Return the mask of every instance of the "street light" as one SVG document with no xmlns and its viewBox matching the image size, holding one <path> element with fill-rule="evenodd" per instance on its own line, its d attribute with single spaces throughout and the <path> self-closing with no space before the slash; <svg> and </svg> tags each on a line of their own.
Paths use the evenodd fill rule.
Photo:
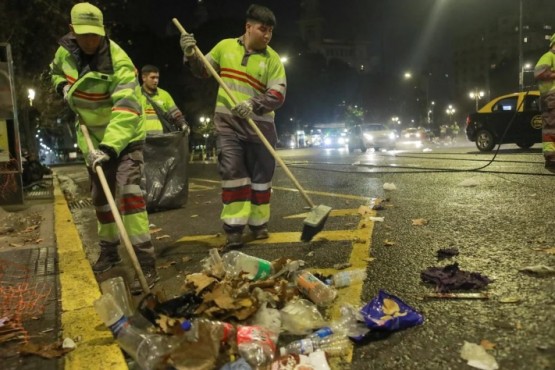
<svg viewBox="0 0 555 370">
<path fill-rule="evenodd" d="M 456 110 L 455 109 L 452 105 L 449 105 L 446 110 L 446 112 L 449 117 L 449 122 L 451 123 L 453 122 L 452 117 Z"/>
<path fill-rule="evenodd" d="M 31 107 L 36 94 L 35 90 L 31 88 L 29 88 L 28 91 L 28 97 L 30 105 Z"/>
<path fill-rule="evenodd" d="M 477 112 L 479 108 L 479 101 L 482 97 L 486 96 L 485 95 L 484 91 L 476 89 L 475 90 L 470 92 L 469 95 L 470 98 L 475 100 L 475 108 Z"/>
</svg>

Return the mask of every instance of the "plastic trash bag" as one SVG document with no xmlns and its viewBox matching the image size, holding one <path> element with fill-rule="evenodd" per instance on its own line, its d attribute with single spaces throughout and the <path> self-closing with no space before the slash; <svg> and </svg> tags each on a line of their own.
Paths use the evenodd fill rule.
<svg viewBox="0 0 555 370">
<path fill-rule="evenodd" d="M 423 315 L 397 297 L 382 290 L 377 295 L 360 310 L 366 324 L 370 329 L 390 331 L 400 330 L 422 324 L 424 320 Z"/>
<path fill-rule="evenodd" d="M 147 135 L 143 152 L 144 156 L 144 175 L 143 184 L 146 192 L 145 197 L 148 212 L 154 212 L 169 209 L 180 208 L 186 204 L 188 197 L 188 162 L 189 156 L 188 141 L 188 137 L 186 133 L 181 131 L 162 134 Z"/>
</svg>

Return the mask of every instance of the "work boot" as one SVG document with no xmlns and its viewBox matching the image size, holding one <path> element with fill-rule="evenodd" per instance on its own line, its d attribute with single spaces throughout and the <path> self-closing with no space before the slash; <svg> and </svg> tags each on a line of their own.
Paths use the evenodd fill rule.
<svg viewBox="0 0 555 370">
<path fill-rule="evenodd" d="M 92 267 L 94 273 L 98 274 L 109 270 L 109 269 L 122 262 L 122 261 L 117 250 L 117 246 L 110 246 L 108 247 L 101 247 L 101 251 L 98 259 Z"/>
<path fill-rule="evenodd" d="M 252 233 L 255 240 L 260 240 L 267 239 L 269 238 L 269 234 L 268 229 L 267 227 L 263 227 L 259 228 L 251 228 Z"/>
<path fill-rule="evenodd" d="M 146 282 L 149 288 L 152 288 L 160 279 L 160 278 L 155 267 L 142 267 Z M 133 295 L 137 295 L 142 293 L 143 289 L 140 282 L 137 274 L 135 272 L 135 276 L 133 281 L 130 285 L 130 290 Z"/>
<path fill-rule="evenodd" d="M 226 233 L 226 243 L 224 247 L 224 252 L 230 249 L 238 248 L 242 246 L 243 246 L 242 233 L 240 232 L 233 232 L 231 233 Z"/>
</svg>

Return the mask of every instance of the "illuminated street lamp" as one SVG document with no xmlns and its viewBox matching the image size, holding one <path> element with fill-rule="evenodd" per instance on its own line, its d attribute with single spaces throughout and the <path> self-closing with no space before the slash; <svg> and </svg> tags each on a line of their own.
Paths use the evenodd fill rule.
<svg viewBox="0 0 555 370">
<path fill-rule="evenodd" d="M 449 122 L 451 123 L 453 122 L 452 118 L 454 113 L 456 112 L 455 108 L 451 105 L 449 105 L 446 110 L 446 112 L 449 117 Z"/>
<path fill-rule="evenodd" d="M 485 95 L 484 91 L 476 89 L 475 90 L 470 92 L 469 95 L 470 98 L 475 100 L 475 108 L 477 112 L 479 108 L 479 101 L 482 97 L 486 96 Z"/>
<path fill-rule="evenodd" d="M 31 107 L 36 94 L 35 90 L 31 88 L 29 88 L 28 91 L 28 97 L 30 105 Z"/>
</svg>

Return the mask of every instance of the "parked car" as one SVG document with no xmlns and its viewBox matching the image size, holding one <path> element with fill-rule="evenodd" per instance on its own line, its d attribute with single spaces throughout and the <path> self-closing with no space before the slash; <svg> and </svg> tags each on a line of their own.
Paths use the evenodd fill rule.
<svg viewBox="0 0 555 370">
<path fill-rule="evenodd" d="M 529 91 L 509 94 L 498 97 L 492 100 L 476 112 L 468 115 L 466 122 L 466 135 L 469 140 L 475 142 L 478 149 L 483 152 L 492 151 L 496 144 L 514 143 L 521 148 L 526 149 L 537 143 L 542 143 L 541 131 L 542 125 L 539 91 Z M 510 122 L 510 128 L 506 130 Z"/>
<path fill-rule="evenodd" d="M 391 149 L 395 149 L 395 142 L 397 135 L 394 130 L 388 128 L 386 125 L 378 123 L 366 123 L 352 127 L 349 134 L 349 143 L 348 141 L 349 152 L 354 152 L 354 150 L 359 149 L 364 153 L 369 148 L 373 148 L 377 150 L 381 148 Z"/>
</svg>

